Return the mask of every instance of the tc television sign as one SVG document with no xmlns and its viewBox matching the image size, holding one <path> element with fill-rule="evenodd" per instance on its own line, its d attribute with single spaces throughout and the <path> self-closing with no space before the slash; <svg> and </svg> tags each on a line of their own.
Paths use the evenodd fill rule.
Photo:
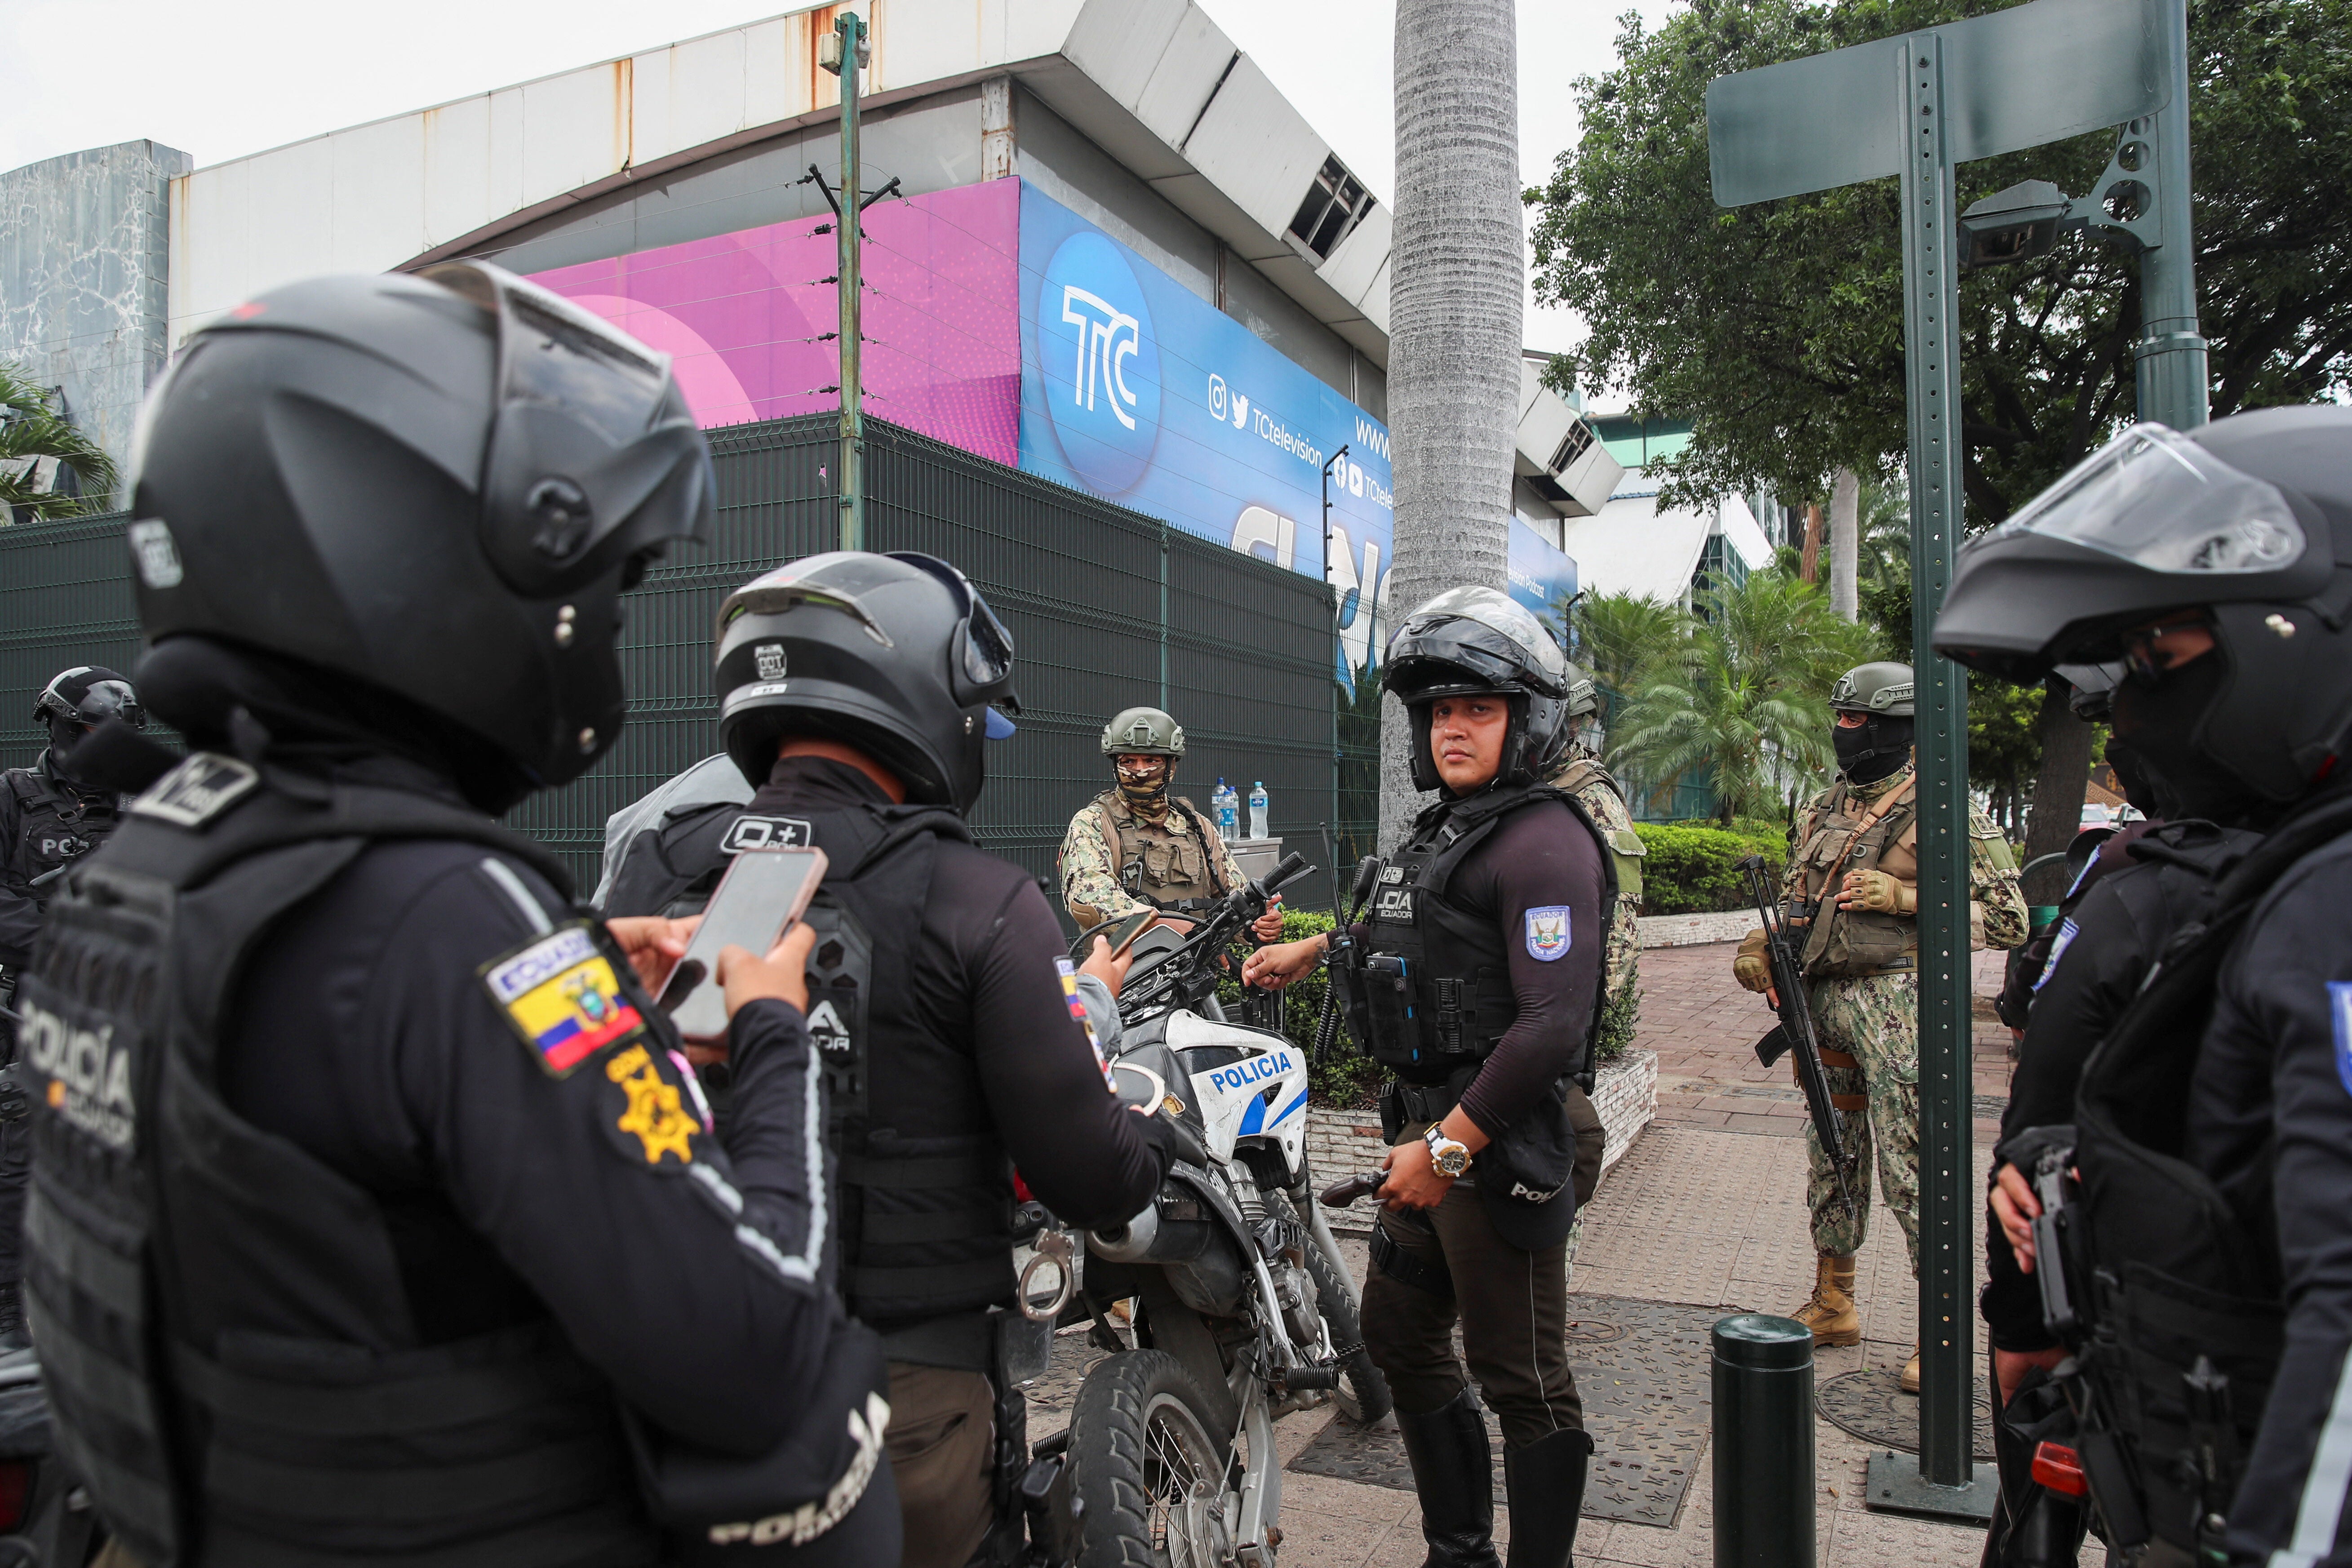
<svg viewBox="0 0 2352 1568">
<path fill-rule="evenodd" d="M 1124 245 L 1024 183 L 1021 194 L 1023 382 L 1019 449 L 1021 468 L 1160 517 L 1192 533 L 1333 583 L 1339 600 L 1338 678 L 1351 686 L 1354 671 L 1376 663 L 1388 629 L 1386 593 L 1394 528 L 1388 431 L 1379 421 Z M 1523 524 L 1514 522 L 1510 556 L 1511 591 L 1538 612 L 1575 591 L 1574 563 Z M 1348 452 L 1331 467 L 1328 551 L 1322 531 L 1323 468 L 1344 445 Z"/>
</svg>

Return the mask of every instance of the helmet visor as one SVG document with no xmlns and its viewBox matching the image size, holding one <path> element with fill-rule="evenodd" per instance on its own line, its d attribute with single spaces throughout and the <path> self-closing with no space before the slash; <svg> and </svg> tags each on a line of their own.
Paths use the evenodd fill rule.
<svg viewBox="0 0 2352 1568">
<path fill-rule="evenodd" d="M 1447 590 L 1414 610 L 1390 646 L 1390 660 L 1428 659 L 1451 664 L 1496 687 L 1519 686 L 1554 699 L 1568 696 L 1571 678 L 1567 658 L 1556 641 L 1531 612 L 1506 595 L 1491 588 L 1468 586 Z"/>
<path fill-rule="evenodd" d="M 1984 535 L 1984 542 L 2032 532 L 2117 556 L 2146 571 L 2190 578 L 2277 572 L 2294 564 L 2307 549 L 2306 534 L 2279 489 L 2237 469 L 2195 441 L 2162 426 L 2137 424 L 2087 458 L 2021 512 Z"/>
<path fill-rule="evenodd" d="M 80 721 L 93 727 L 110 718 L 120 718 L 135 729 L 143 729 L 145 725 L 143 710 L 130 683 L 120 679 L 102 679 L 91 685 L 78 705 Z"/>
</svg>

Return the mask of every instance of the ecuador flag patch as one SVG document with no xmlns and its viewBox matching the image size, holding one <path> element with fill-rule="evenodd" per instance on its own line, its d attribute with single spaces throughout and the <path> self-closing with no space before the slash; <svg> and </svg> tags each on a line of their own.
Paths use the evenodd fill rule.
<svg viewBox="0 0 2352 1568">
<path fill-rule="evenodd" d="M 605 1047 L 634 1037 L 644 1029 L 644 1018 L 621 988 L 612 963 L 597 945 L 585 921 L 574 921 L 483 967 L 479 973 L 493 1000 L 545 1070 L 560 1078 Z"/>
</svg>

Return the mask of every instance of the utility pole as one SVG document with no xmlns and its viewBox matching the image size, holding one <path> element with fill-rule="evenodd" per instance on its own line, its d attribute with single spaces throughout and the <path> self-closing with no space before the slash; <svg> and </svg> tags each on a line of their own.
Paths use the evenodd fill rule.
<svg viewBox="0 0 2352 1568">
<path fill-rule="evenodd" d="M 836 215 L 840 418 L 838 456 L 839 549 L 866 549 L 861 363 L 862 328 L 861 217 L 863 207 L 858 136 L 859 68 L 870 59 L 870 41 L 863 18 L 854 12 L 844 11 L 836 19 L 835 33 L 821 42 L 819 65 L 840 78 L 840 121 L 839 197 L 831 189 L 824 192 Z"/>
</svg>

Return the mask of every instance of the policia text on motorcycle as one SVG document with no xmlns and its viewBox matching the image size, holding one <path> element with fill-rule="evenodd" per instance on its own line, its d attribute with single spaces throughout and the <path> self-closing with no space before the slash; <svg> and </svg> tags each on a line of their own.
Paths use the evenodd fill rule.
<svg viewBox="0 0 2352 1568">
<path fill-rule="evenodd" d="M 272 290 L 195 335 L 142 413 L 130 531 L 144 635 L 141 695 L 194 746 L 181 763 L 134 740 L 110 783 L 142 789 L 104 851 L 67 871 L 20 1000 L 37 1109 L 26 1297 L 63 1458 L 83 1479 L 122 1561 L 150 1564 L 562 1563 L 895 1561 L 900 1523 L 881 1448 L 890 1394 L 881 1340 L 844 1312 L 803 973 L 814 934 L 798 931 L 772 955 L 725 954 L 731 1103 L 719 1127 L 650 989 L 684 946 L 677 923 L 584 919 L 559 861 L 492 820 L 532 791 L 576 778 L 613 744 L 623 717 L 618 596 L 670 542 L 706 532 L 712 500 L 707 448 L 666 362 L 568 302 L 488 267 L 457 263 L 414 276 L 331 278 Z"/>
<path fill-rule="evenodd" d="M 2052 1371 L 2101 1532 L 2114 1549 L 2147 1564 L 2260 1563 L 2280 1568 L 2352 1563 L 2345 1507 L 2352 1479 L 2352 786 L 2341 764 L 2352 716 L 2352 410 L 2265 409 L 2182 433 L 2135 426 L 1962 554 L 1934 637 L 1937 651 L 2006 679 L 2036 679 L 2056 663 L 2124 662 L 2112 720 L 2168 822 L 2131 847 L 2133 858 L 2168 868 L 2164 889 L 2184 908 L 2149 934 L 2138 984 L 2082 1061 L 2067 1121 L 2004 1126 L 1997 1205 L 2021 1268 L 2037 1280 L 2045 1328 L 2066 1352 Z M 2081 955 L 2105 968 L 2085 928 L 2052 959 L 2037 1015 Z M 2065 1114 L 2043 1094 L 2032 1111 Z"/>
<path fill-rule="evenodd" d="M 36 699 L 33 718 L 47 732 L 47 744 L 31 766 L 0 773 L 0 1009 L 12 1009 L 16 986 L 36 943 L 48 902 L 68 867 L 105 840 L 119 821 L 120 798 L 117 792 L 83 781 L 74 758 L 97 726 L 113 719 L 133 729 L 143 728 L 144 717 L 130 682 L 110 668 L 81 665 L 56 674 Z M 21 1297 L 23 1215 L 29 1157 L 28 1102 L 21 1075 L 12 1071 L 0 1083 L 0 1353 L 22 1350 L 26 1343 Z M 11 1016 L 0 1012 L 0 1062 L 14 1063 L 17 1043 Z"/>
<path fill-rule="evenodd" d="M 1209 817 L 1187 799 L 1171 794 L 1174 773 L 1186 750 L 1184 731 L 1166 711 L 1139 706 L 1116 714 L 1101 732 L 1100 749 L 1114 769 L 1114 784 L 1080 809 L 1069 824 L 1059 857 L 1065 906 L 1082 931 L 1152 908 L 1167 912 L 1179 930 L 1189 926 L 1181 917 L 1208 909 L 1242 886 L 1246 879 Z M 1270 909 L 1253 927 L 1261 942 L 1280 938 L 1280 910 Z"/>
<path fill-rule="evenodd" d="M 1793 826 L 1783 891 L 1790 930 L 1803 933 L 1801 961 L 1834 1111 L 1840 1118 L 1850 1168 L 1845 1173 L 1849 1207 L 1817 1133 L 1809 1126 L 1807 1200 L 1817 1261 L 1815 1291 L 1792 1315 L 1823 1345 L 1859 1344 L 1862 1321 L 1853 1293 L 1856 1255 L 1866 1238 L 1873 1147 L 1880 1186 L 1902 1229 L 1914 1277 L 1917 1275 L 1919 1209 L 1916 782 L 1913 763 L 1914 676 L 1908 665 L 1878 661 L 1842 675 L 1830 694 L 1840 775 Z M 2011 948 L 2026 939 L 2026 914 L 2007 841 L 1987 815 L 1972 806 L 1969 818 L 1969 909 L 1972 947 Z M 1734 961 L 1734 976 L 1750 991 L 1769 992 L 1763 931 L 1744 940 Z M 1916 1344 L 1900 1377 L 1905 1393 L 1919 1390 L 1919 1353 Z"/>
<path fill-rule="evenodd" d="M 1363 1316 L 1365 1342 L 1391 1385 L 1421 1501 L 1431 1564 L 1495 1564 L 1489 1452 L 1479 1405 L 1462 1382 L 1450 1341 L 1458 1318 L 1469 1367 L 1502 1425 L 1514 1563 L 1559 1568 L 1570 1560 L 1591 1447 L 1565 1351 L 1565 1244 L 1575 1215 L 1580 1143 L 1568 1099 L 1589 1070 L 1615 877 L 1603 838 L 1575 797 L 1549 784 L 1568 744 L 1574 671 L 1547 631 L 1505 594 L 1464 587 L 1414 609 L 1388 647 L 1384 683 L 1412 715 L 1414 782 L 1440 796 L 1412 825 L 1393 861 L 1376 871 L 1353 962 L 1334 968 L 1353 1028 L 1395 1078 L 1381 1100 L 1391 1147 Z M 1306 974 L 1327 949 L 1322 936 L 1259 950 L 1245 967 L 1252 982 L 1277 987 Z M 1587 1146 L 1594 1178 L 1601 1151 L 1596 1137 Z"/>
<path fill-rule="evenodd" d="M 1013 732 L 998 704 L 1016 709 L 1010 638 L 961 574 L 934 557 L 840 552 L 803 559 L 740 588 L 723 604 L 716 660 L 724 748 L 756 790 L 749 801 L 671 813 L 630 847 L 607 902 L 613 913 L 699 907 L 730 856 L 747 843 L 813 844 L 827 852 L 830 870 L 808 921 L 820 931 L 810 1025 L 825 1066 L 837 1178 L 838 1289 L 850 1312 L 880 1332 L 889 1362 L 889 1455 L 906 1521 L 907 1568 L 963 1568 L 1009 1509 L 1024 1396 L 1006 1367 L 1003 1336 L 1024 1327 L 1014 1305 L 1013 1168 L 1055 1216 L 1076 1226 L 1117 1225 L 1149 1205 L 1165 1170 L 1165 1118 L 1123 1115 L 1064 991 L 1064 941 L 1045 896 L 1018 867 L 974 848 L 964 818 L 984 784 L 986 736 Z M 1093 1026 L 1106 1036 L 1118 1026 L 1108 989 L 1097 990 Z M 1099 954 L 1087 970 L 1116 987 L 1118 968 Z M 1017 1546 L 1020 1518 L 1002 1521 Z"/>
</svg>

